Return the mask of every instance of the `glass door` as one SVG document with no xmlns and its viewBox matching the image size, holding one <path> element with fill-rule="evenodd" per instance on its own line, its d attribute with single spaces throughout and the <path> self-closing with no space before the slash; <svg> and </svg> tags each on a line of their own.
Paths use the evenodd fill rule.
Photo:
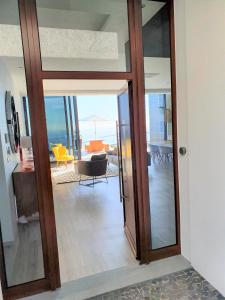
<svg viewBox="0 0 225 300">
<path fill-rule="evenodd" d="M 177 201 L 175 173 L 176 153 L 174 146 L 176 136 L 174 125 L 174 121 L 173 106 L 175 99 L 173 99 L 173 89 L 171 77 L 171 50 L 170 27 L 170 6 L 168 2 L 156 1 L 142 1 L 142 30 L 145 82 L 145 98 L 147 150 L 148 160 L 147 170 L 149 189 L 151 241 L 151 251 L 165 248 L 173 246 L 178 243 L 177 213 Z"/>
<path fill-rule="evenodd" d="M 1 194 L 0 199 L 0 265 L 1 277 L 4 283 L 3 288 L 3 292 L 10 288 L 30 282 L 40 280 L 45 278 L 45 260 L 43 254 L 44 249 L 43 242 L 43 233 L 41 229 L 40 212 L 37 179 L 36 157 L 33 150 L 34 135 L 34 131 L 27 127 L 27 123 L 30 118 L 29 107 L 32 100 L 28 98 L 26 82 L 20 25 L 18 5 L 17 1 L 0 1 L 0 8 L 0 113 L 1 117 L 0 126 L 0 188 Z M 26 101 L 28 110 L 23 111 L 23 106 Z"/>
<path fill-rule="evenodd" d="M 135 199 L 133 175 L 133 156 L 134 156 L 132 147 L 133 139 L 132 132 L 131 128 L 132 128 L 130 112 L 130 106 L 132 94 L 131 89 L 132 86 L 130 82 L 127 90 L 118 96 L 118 111 L 119 119 L 120 155 L 119 159 L 121 164 L 121 179 L 121 197 L 124 207 L 124 221 L 125 231 L 127 238 L 136 257 L 137 255 L 137 236 L 136 232 Z"/>
</svg>

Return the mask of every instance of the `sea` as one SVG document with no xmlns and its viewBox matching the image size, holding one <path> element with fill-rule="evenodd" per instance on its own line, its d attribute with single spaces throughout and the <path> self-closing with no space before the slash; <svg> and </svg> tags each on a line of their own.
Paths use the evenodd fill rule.
<svg viewBox="0 0 225 300">
<path fill-rule="evenodd" d="M 82 144 L 83 149 L 85 145 L 89 144 L 90 139 L 91 140 L 103 140 L 104 143 L 112 146 L 116 146 L 117 144 L 116 130 L 115 126 L 110 127 L 108 125 L 107 128 L 98 128 L 98 130 L 96 130 L 96 135 L 93 130 L 81 128 L 80 133 Z M 62 144 L 66 146 L 67 146 L 67 135 L 65 130 L 61 131 L 50 131 L 49 129 L 48 134 L 48 139 L 49 149 L 56 144 Z M 70 135 L 70 144 L 72 147 L 72 139 Z M 75 134 L 74 132 L 74 136 L 76 136 Z"/>
</svg>

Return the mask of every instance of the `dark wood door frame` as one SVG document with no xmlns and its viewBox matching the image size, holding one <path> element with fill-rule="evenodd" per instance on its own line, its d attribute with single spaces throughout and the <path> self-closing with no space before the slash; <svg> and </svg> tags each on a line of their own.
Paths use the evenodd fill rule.
<svg viewBox="0 0 225 300">
<path fill-rule="evenodd" d="M 139 250 L 140 255 L 138 256 L 143 263 L 149 261 L 147 251 L 150 241 L 148 233 L 149 233 L 149 217 L 148 208 L 149 204 L 145 205 L 146 201 L 142 192 L 144 184 L 144 176 L 146 177 L 140 162 L 147 161 L 145 150 L 140 150 L 142 143 L 141 139 L 143 135 L 140 129 L 139 110 L 136 109 L 140 102 L 138 98 L 139 97 L 138 90 L 138 85 L 136 81 L 138 71 L 137 67 L 139 63 L 137 59 L 137 52 L 136 48 L 138 42 L 135 37 L 137 33 L 137 20 L 135 11 L 137 0 L 128 0 L 128 16 L 129 26 L 130 48 L 131 68 L 131 72 L 119 72 L 85 71 L 42 71 L 40 48 L 39 34 L 35 0 L 30 0 L 32 9 L 32 17 L 33 41 L 37 52 L 36 56 L 38 77 L 42 79 L 65 79 L 69 80 L 76 79 L 83 80 L 81 79 L 98 80 L 123 80 L 132 81 L 132 91 L 133 93 L 131 106 L 133 118 L 132 117 L 133 131 L 137 141 L 133 141 L 133 147 L 136 159 L 134 162 L 135 175 L 134 184 L 136 187 L 137 197 L 136 201 L 137 215 L 137 234 L 138 244 L 140 245 Z M 143 123 L 142 128 L 144 128 L 144 121 L 142 117 Z M 29 0 L 21 0 L 25 2 Z M 43 96 L 43 89 L 42 94 Z"/>
<path fill-rule="evenodd" d="M 176 91 L 176 67 L 175 44 L 174 9 L 174 0 L 163 0 L 159 2 L 165 2 L 168 7 L 170 23 L 170 41 L 171 63 L 171 83 L 172 105 L 173 142 L 174 172 L 175 195 L 176 219 L 176 237 L 177 241 L 175 245 L 166 247 L 160 249 L 152 250 L 150 226 L 151 222 L 150 213 L 150 206 L 148 209 L 149 215 L 146 215 L 146 219 L 144 222 L 145 226 L 149 226 L 149 230 L 147 240 L 149 240 L 149 245 L 147 253 L 147 260 L 152 261 L 171 256 L 177 255 L 181 253 L 180 226 L 180 216 L 179 193 L 179 184 L 178 161 L 177 127 L 177 114 Z M 142 156 L 145 160 L 139 164 L 143 167 L 143 176 L 144 180 L 143 187 L 143 207 L 147 208 L 149 200 L 148 179 L 147 168 L 144 167 L 147 165 L 147 153 L 145 121 L 145 100 L 145 84 L 144 65 L 142 31 L 142 0 L 137 0 L 135 3 L 135 16 L 137 19 L 135 23 L 137 27 L 136 30 L 136 40 L 138 61 L 137 70 L 137 81 L 138 89 L 139 109 L 140 111 L 137 117 L 143 116 L 140 120 L 141 133 L 140 131 L 142 145 L 139 147 L 143 151 Z M 157 1 L 159 0 L 152 0 Z"/>
<path fill-rule="evenodd" d="M 165 1 L 168 7 L 168 11 L 170 23 L 170 47 L 171 69 L 171 78 L 172 112 L 172 122 L 173 144 L 173 153 L 174 175 L 175 202 L 176 232 L 176 244 L 174 245 L 155 250 L 149 249 L 149 257 L 151 261 L 161 259 L 167 257 L 176 255 L 181 254 L 181 249 L 180 226 L 180 212 L 179 189 L 179 184 L 178 161 L 178 144 L 177 121 L 177 106 L 176 83 L 176 64 L 175 41 L 175 35 L 174 12 L 174 0 Z"/>
<path fill-rule="evenodd" d="M 121 124 L 121 107 L 119 103 L 120 97 L 127 92 L 129 108 L 129 120 L 131 145 L 132 167 L 132 172 L 133 184 L 132 186 L 134 199 L 138 199 L 137 196 L 137 187 L 136 182 L 134 179 L 135 168 L 134 163 L 135 159 L 134 146 L 134 127 L 132 121 L 132 117 L 133 113 L 132 109 L 133 85 L 132 81 L 129 81 L 127 89 L 122 92 L 118 97 L 118 124 L 119 140 L 118 145 L 119 143 L 119 149 L 118 153 L 119 157 L 120 179 L 121 182 L 120 185 L 121 201 L 123 202 L 124 222 L 124 227 L 125 233 L 134 255 L 139 260 L 141 260 L 140 245 L 140 241 L 138 236 L 137 238 L 138 228 L 138 213 L 137 201 L 133 201 L 134 207 L 134 219 L 136 230 L 135 238 L 127 223 L 128 217 L 127 219 L 127 214 L 126 207 L 127 201 L 125 193 L 124 171 L 123 167 L 122 158 L 122 139 L 121 135 L 122 131 L 122 126 L 126 126 L 125 124 Z M 130 198 L 128 204 L 130 205 L 131 200 Z"/>
<path fill-rule="evenodd" d="M 34 154 L 41 227 L 43 247 L 45 274 L 45 278 L 39 280 L 3 290 L 5 299 L 13 299 L 60 287 L 60 278 L 55 219 L 48 148 L 47 131 L 45 116 L 43 84 L 43 79 L 62 79 L 125 80 L 132 82 L 131 120 L 134 139 L 132 143 L 134 154 L 133 165 L 134 171 L 134 175 L 136 218 L 136 224 L 138 247 L 138 257 L 142 263 L 180 253 L 179 199 L 178 180 L 177 135 L 176 104 L 175 50 L 173 1 L 168 1 L 170 6 L 171 34 L 172 89 L 174 152 L 176 199 L 177 237 L 177 245 L 153 251 L 151 250 L 150 221 L 150 211 L 148 187 L 147 161 L 145 119 L 144 65 L 143 60 L 141 6 L 141 0 L 128 0 L 128 11 L 130 42 L 131 72 L 102 72 L 60 71 L 43 71 L 41 61 L 40 47 L 36 6 L 35 0 L 18 0 L 19 4 L 21 28 L 23 45 L 28 97 L 29 101 Z"/>
<path fill-rule="evenodd" d="M 3 295 L 4 299 L 16 299 L 45 291 L 50 289 L 54 289 L 60 286 L 59 270 L 58 263 L 58 254 L 56 236 L 56 231 L 54 214 L 52 213 L 54 209 L 53 202 L 48 200 L 53 198 L 52 191 L 51 180 L 50 167 L 48 155 L 48 144 L 46 132 L 47 132 L 44 110 L 43 93 L 42 81 L 39 72 L 38 61 L 37 57 L 39 53 L 35 46 L 34 42 L 32 38 L 33 34 L 33 14 L 34 10 L 32 5 L 32 1 L 26 0 L 18 0 L 23 49 L 24 55 L 24 61 L 27 85 L 27 91 L 29 102 L 30 123 L 31 127 L 35 169 L 37 191 L 41 230 L 43 254 L 45 274 L 44 278 L 36 281 L 30 282 L 7 288 L 3 286 Z"/>
<path fill-rule="evenodd" d="M 53 195 L 51 181 L 50 165 L 48 149 L 47 127 L 46 123 L 45 110 L 42 80 L 40 74 L 41 62 L 39 45 L 35 41 L 39 38 L 38 33 L 35 29 L 36 21 L 36 10 L 35 1 L 25 0 L 19 0 L 19 4 L 21 27 L 24 56 L 26 77 L 27 81 L 27 89 L 29 102 L 30 118 L 33 141 L 33 148 L 35 161 L 35 165 L 37 185 L 40 216 L 43 243 L 44 261 L 46 281 L 48 280 L 50 288 L 54 289 L 60 286 L 60 278 L 56 275 L 59 271 L 58 260 L 58 254 L 56 232 L 56 228 L 54 212 Z"/>
</svg>

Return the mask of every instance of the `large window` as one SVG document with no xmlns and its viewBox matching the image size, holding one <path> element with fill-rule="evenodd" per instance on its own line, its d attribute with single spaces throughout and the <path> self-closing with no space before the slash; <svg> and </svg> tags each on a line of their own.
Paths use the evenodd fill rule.
<svg viewBox="0 0 225 300">
<path fill-rule="evenodd" d="M 50 158 L 53 158 L 52 151 L 52 147 L 58 144 L 64 145 L 67 149 L 68 153 L 72 154 L 75 159 L 81 158 L 81 152 L 79 138 L 80 134 L 79 133 L 78 121 L 77 100 L 76 96 L 45 96 L 45 105 L 46 119 L 48 135 L 48 141 L 50 156 Z"/>
</svg>

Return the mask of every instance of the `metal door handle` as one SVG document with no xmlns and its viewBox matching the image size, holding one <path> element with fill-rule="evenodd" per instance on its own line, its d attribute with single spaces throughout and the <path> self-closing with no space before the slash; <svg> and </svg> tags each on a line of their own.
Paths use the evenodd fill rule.
<svg viewBox="0 0 225 300">
<path fill-rule="evenodd" d="M 179 153 L 184 156 L 185 154 L 186 156 L 187 151 L 186 147 L 180 147 L 179 149 Z"/>
</svg>

